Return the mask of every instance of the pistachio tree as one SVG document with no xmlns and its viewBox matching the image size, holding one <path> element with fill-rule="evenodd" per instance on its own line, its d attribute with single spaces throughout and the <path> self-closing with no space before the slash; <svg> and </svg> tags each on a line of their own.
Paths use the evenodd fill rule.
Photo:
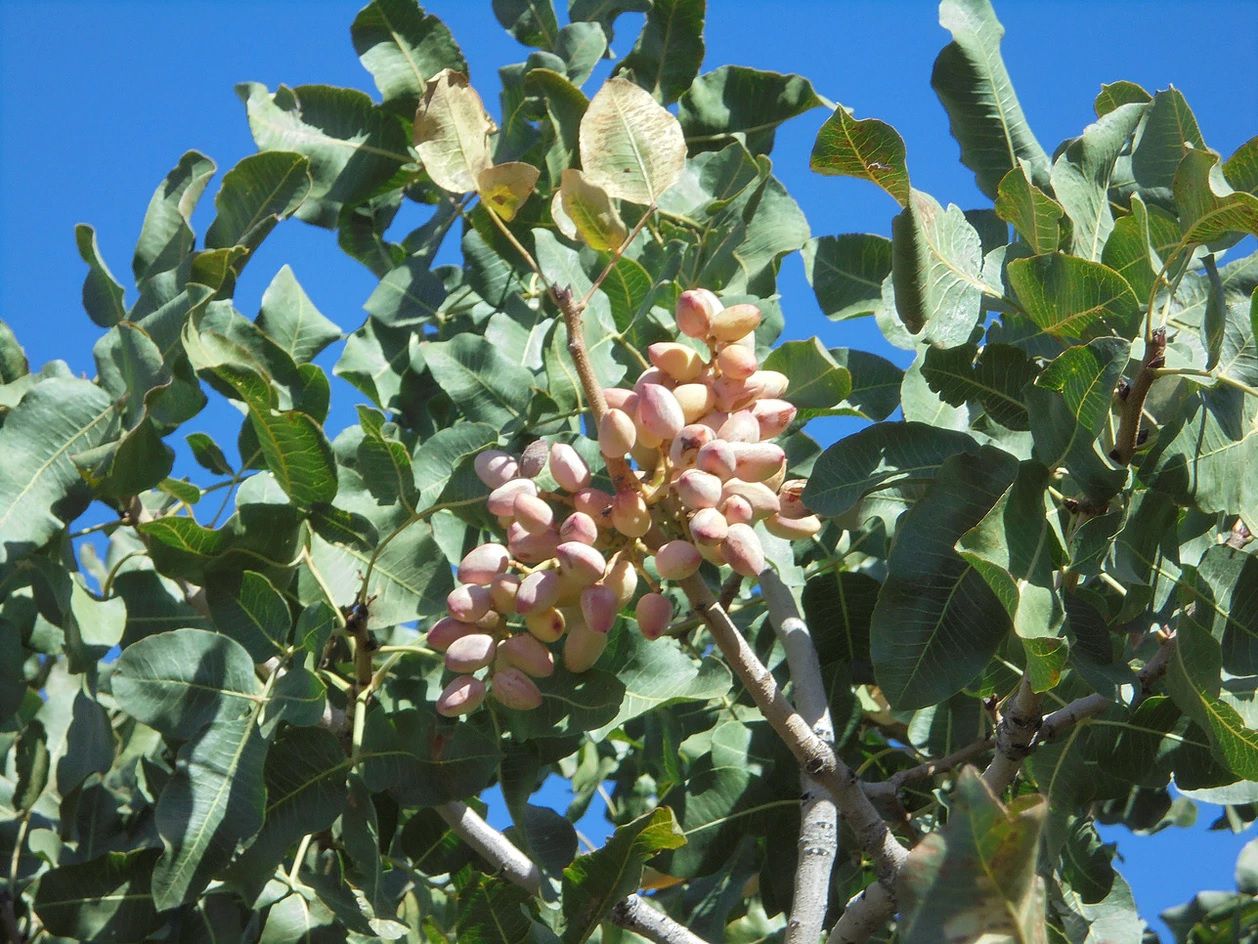
<svg viewBox="0 0 1258 944">
<path fill-rule="evenodd" d="M 1027 123 L 1000 55 L 1001 26 L 986 0 L 943 0 L 939 21 L 952 33 L 931 78 L 965 163 L 991 204 L 963 210 L 915 188 L 899 133 L 823 97 L 805 77 L 704 62 L 704 0 L 570 0 L 564 21 L 549 0 L 494 0 L 493 9 L 528 57 L 473 82 L 456 38 L 413 0 L 373 0 L 352 20 L 350 38 L 375 88 L 238 86 L 257 150 L 220 177 L 204 234 L 191 221 L 218 168 L 189 150 L 155 189 L 126 278 L 80 225 L 84 310 L 99 331 L 92 380 L 55 361 L 33 370 L 11 330 L 0 330 L 0 932 L 17 941 L 655 941 L 1140 942 L 1148 933 L 1097 823 L 1149 830 L 1184 820 L 1194 800 L 1222 805 L 1221 828 L 1244 829 L 1258 804 L 1258 561 L 1250 528 L 1258 519 L 1258 255 L 1258 137 L 1225 158 L 1207 146 L 1183 94 L 1120 82 L 1101 87 L 1080 135 L 1047 152 Z M 279 224 L 315 226 L 379 279 L 359 325 L 331 321 L 284 266 L 255 305 L 234 297 L 239 274 Z M 866 179 L 900 206 L 882 234 L 813 235 L 771 160 L 777 126 L 817 108 L 827 112 L 810 159 L 814 172 Z M 830 319 L 874 318 L 895 355 L 778 339 L 793 299 L 778 297 L 779 265 L 797 251 Z M 1253 844 L 1238 864 L 1236 892 L 1206 892 L 1169 916 L 1179 941 L 1237 940 L 1258 925 Z M 812 419 L 859 418 L 859 431 L 826 445 L 808 435 Z M 211 398 L 235 408 L 228 436 L 197 425 Z M 354 403 L 357 423 L 329 429 L 331 396 Z M 607 820 L 601 845 L 573 825 L 593 809 Z M 639 35 L 612 38 L 624 12 L 646 13 Z M 425 220 L 405 235 L 393 223 L 404 206 Z"/>
</svg>

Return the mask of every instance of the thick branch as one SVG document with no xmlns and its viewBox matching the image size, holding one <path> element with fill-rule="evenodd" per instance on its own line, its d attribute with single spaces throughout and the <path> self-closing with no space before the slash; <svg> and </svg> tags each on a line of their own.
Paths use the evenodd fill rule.
<svg viewBox="0 0 1258 944">
<path fill-rule="evenodd" d="M 464 803 L 455 801 L 436 807 L 437 811 L 454 832 L 494 867 L 502 877 L 536 895 L 541 891 L 541 874 L 537 866 L 526 855 Z"/>
<path fill-rule="evenodd" d="M 656 944 L 706 944 L 705 941 L 665 914 L 653 908 L 637 895 L 631 895 L 619 902 L 613 907 L 610 917 L 612 922 Z"/>
<path fill-rule="evenodd" d="M 1039 695 L 1033 691 L 1028 680 L 1024 676 L 1016 691 L 1007 701 L 996 730 L 995 741 L 995 755 L 981 777 L 997 796 L 1011 784 L 1019 769 L 1023 760 L 1030 752 L 1033 743 L 1042 723 Z"/>
<path fill-rule="evenodd" d="M 801 819 L 793 898 L 786 935 L 786 944 L 814 944 L 821 936 L 829 898 L 830 879 L 837 846 L 837 813 L 834 801 L 824 787 L 805 771 L 801 771 Z M 784 648 L 791 676 L 796 710 L 811 725 L 813 733 L 832 749 L 834 736 L 827 695 L 815 647 L 792 594 L 775 571 L 767 568 L 760 576 L 760 586 L 767 603 L 770 620 Z"/>
<path fill-rule="evenodd" d="M 786 699 L 769 670 L 761 663 L 727 613 L 718 603 L 702 578 L 697 575 L 679 582 L 692 605 L 703 620 L 728 664 L 748 691 L 758 708 L 807 773 L 828 790 L 857 837 L 858 844 L 872 857 L 878 879 L 892 888 L 895 876 L 907 856 L 907 851 L 891 832 L 864 792 L 855 773 L 837 757 L 833 749 L 813 732 L 811 727 Z"/>
<path fill-rule="evenodd" d="M 1143 407 L 1151 386 L 1157 375 L 1156 371 L 1165 364 L 1166 335 L 1164 327 L 1152 332 L 1147 342 L 1142 365 L 1126 394 L 1119 425 L 1111 458 L 1122 465 L 1129 465 L 1138 446 Z"/>
<path fill-rule="evenodd" d="M 851 899 L 827 939 L 827 944 L 864 944 L 890 920 L 895 911 L 895 900 L 884 885 L 874 882 Z"/>
</svg>

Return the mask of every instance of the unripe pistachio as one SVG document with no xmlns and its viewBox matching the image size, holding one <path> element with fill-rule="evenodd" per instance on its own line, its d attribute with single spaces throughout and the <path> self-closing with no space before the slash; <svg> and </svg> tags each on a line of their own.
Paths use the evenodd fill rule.
<svg viewBox="0 0 1258 944">
<path fill-rule="evenodd" d="M 481 618 L 477 620 L 475 625 L 482 630 L 492 633 L 495 633 L 502 628 L 505 624 L 503 617 L 496 610 L 488 610 Z"/>
<path fill-rule="evenodd" d="M 670 580 L 682 580 L 693 575 L 700 567 L 702 559 L 696 547 L 688 541 L 674 540 L 665 544 L 656 551 L 655 556 L 656 569 L 662 578 Z"/>
<path fill-rule="evenodd" d="M 463 673 L 473 672 L 490 664 L 493 660 L 497 642 L 492 635 L 485 633 L 475 633 L 462 636 L 451 643 L 445 654 L 445 667 L 452 671 Z"/>
<path fill-rule="evenodd" d="M 550 449 L 548 466 L 552 476 L 561 489 L 568 492 L 575 492 L 589 486 L 592 476 L 589 466 L 572 445 L 564 443 L 553 443 Z"/>
<path fill-rule="evenodd" d="M 698 339 L 705 339 L 709 334 L 714 316 L 722 310 L 723 306 L 715 294 L 705 289 L 690 289 L 679 294 L 675 309 L 675 318 L 678 329 L 684 335 Z"/>
<path fill-rule="evenodd" d="M 785 464 L 785 453 L 781 447 L 773 443 L 733 443 L 736 462 L 735 473 L 739 479 L 762 482 L 774 476 Z"/>
<path fill-rule="evenodd" d="M 783 483 L 779 490 L 780 514 L 786 518 L 803 518 L 811 513 L 804 504 L 802 496 L 807 483 L 806 479 L 794 479 Z"/>
<path fill-rule="evenodd" d="M 748 390 L 752 391 L 755 399 L 766 399 L 780 398 L 786 391 L 789 385 L 789 380 L 784 373 L 771 370 L 759 370 L 746 379 L 745 383 Z"/>
<path fill-rule="evenodd" d="M 497 574 L 505 572 L 509 566 L 510 555 L 506 547 L 492 542 L 476 547 L 463 558 L 458 569 L 458 579 L 464 583 L 488 585 Z"/>
<path fill-rule="evenodd" d="M 602 577 L 606 568 L 606 562 L 602 554 L 594 548 L 583 543 L 570 541 L 559 544 L 555 551 L 555 557 L 559 562 L 561 574 L 570 576 L 584 586 L 591 584 Z"/>
<path fill-rule="evenodd" d="M 741 495 L 733 494 L 723 498 L 718 507 L 729 524 L 738 523 L 750 524 L 755 520 L 755 513 L 749 501 Z"/>
<path fill-rule="evenodd" d="M 661 441 L 674 438 L 685 424 L 685 417 L 681 406 L 671 391 L 658 384 L 643 384 L 640 390 L 637 415 L 639 427 L 644 428 Z"/>
<path fill-rule="evenodd" d="M 490 588 L 484 586 L 464 584 L 455 588 L 447 595 L 447 608 L 450 615 L 457 620 L 471 623 L 479 620 L 489 612 L 492 606 L 492 598 Z"/>
<path fill-rule="evenodd" d="M 752 406 L 751 412 L 758 423 L 760 439 L 772 439 L 781 434 L 797 416 L 797 408 L 786 400 L 776 399 L 761 399 Z"/>
<path fill-rule="evenodd" d="M 498 647 L 498 656 L 509 665 L 519 669 L 534 678 L 546 678 L 554 673 L 554 657 L 550 650 L 531 634 L 517 634 L 500 643 Z"/>
<path fill-rule="evenodd" d="M 488 511 L 495 515 L 514 516 L 514 499 L 519 495 L 524 494 L 536 497 L 539 492 L 536 483 L 530 479 L 514 479 L 493 490 L 488 497 L 487 504 Z"/>
<path fill-rule="evenodd" d="M 715 438 L 715 433 L 709 427 L 697 424 L 692 424 L 684 427 L 670 444 L 669 456 L 674 469 L 683 471 L 696 465 L 699 450 Z"/>
<path fill-rule="evenodd" d="M 815 515 L 807 515 L 797 518 L 790 518 L 780 514 L 768 517 L 765 521 L 765 526 L 769 533 L 777 537 L 787 540 L 799 540 L 811 537 L 818 533 L 823 525 L 820 518 Z"/>
<path fill-rule="evenodd" d="M 474 458 L 474 471 L 478 478 L 489 488 L 494 489 L 516 478 L 519 474 L 519 465 L 516 457 L 502 450 L 490 449 L 481 452 Z"/>
<path fill-rule="evenodd" d="M 639 492 L 626 490 L 617 493 L 613 503 L 611 517 L 612 523 L 616 530 L 629 537 L 641 537 L 649 531 L 651 526 L 650 512 L 643 497 Z"/>
<path fill-rule="evenodd" d="M 486 693 L 485 685 L 482 681 L 471 675 L 461 675 L 452 680 L 443 690 L 436 702 L 437 713 L 445 717 L 456 717 L 468 714 L 475 710 L 482 702 Z"/>
<path fill-rule="evenodd" d="M 768 478 L 764 480 L 764 483 L 771 491 L 778 492 L 785 479 L 787 468 L 785 460 L 778 468 L 776 472 Z"/>
<path fill-rule="evenodd" d="M 721 547 L 731 567 L 736 573 L 749 577 L 756 577 L 765 569 L 765 561 L 763 548 L 757 535 L 749 524 L 734 524 L 729 526 L 728 534 Z"/>
<path fill-rule="evenodd" d="M 571 609 L 577 605 L 581 592 L 590 584 L 584 574 L 560 573 L 559 594 L 556 604 L 560 609 Z M 565 613 L 565 618 L 570 618 L 570 614 Z"/>
<path fill-rule="evenodd" d="M 597 523 L 605 519 L 610 510 L 613 498 L 608 492 L 595 488 L 585 488 L 573 495 L 573 504 L 574 510 L 588 515 Z"/>
<path fill-rule="evenodd" d="M 529 613 L 524 619 L 526 629 L 529 633 L 543 643 L 553 643 L 563 636 L 565 631 L 566 620 L 561 610 L 554 607 Z"/>
<path fill-rule="evenodd" d="M 646 351 L 652 364 L 676 382 L 684 384 L 696 379 L 704 369 L 704 361 L 698 352 L 686 345 L 675 342 L 659 342 L 650 345 Z"/>
<path fill-rule="evenodd" d="M 750 379 L 738 379 L 727 376 L 722 376 L 712 381 L 713 401 L 717 410 L 725 412 L 731 412 L 749 407 L 757 397 L 757 388 L 750 385 Z"/>
<path fill-rule="evenodd" d="M 670 390 L 678 384 L 670 375 L 656 367 L 649 367 L 642 372 L 634 383 L 633 392 L 639 396 L 639 407 L 643 387 L 654 384 Z"/>
<path fill-rule="evenodd" d="M 635 608 L 635 614 L 642 636 L 652 640 L 659 638 L 667 629 L 673 617 L 673 608 L 668 598 L 659 593 L 653 592 L 642 595 Z"/>
<path fill-rule="evenodd" d="M 574 621 L 564 641 L 563 656 L 563 664 L 568 671 L 575 673 L 585 672 L 595 664 L 606 648 L 609 638 L 606 632 L 599 632 L 579 621 Z"/>
<path fill-rule="evenodd" d="M 691 537 L 695 543 L 701 545 L 705 544 L 709 545 L 721 543 L 726 536 L 728 524 L 723 514 L 716 508 L 712 507 L 697 510 L 691 517 L 689 521 L 689 530 Z"/>
<path fill-rule="evenodd" d="M 606 585 L 599 584 L 583 589 L 580 598 L 580 608 L 586 626 L 595 631 L 604 634 L 610 631 L 618 615 L 619 605 L 616 592 Z"/>
<path fill-rule="evenodd" d="M 524 616 L 553 607 L 558 598 L 560 579 L 558 572 L 554 570 L 544 570 L 530 573 L 521 580 L 516 596 L 516 607 L 519 614 Z"/>
<path fill-rule="evenodd" d="M 529 533 L 519 522 L 513 522 L 508 528 L 508 547 L 513 557 L 527 564 L 537 564 L 547 560 L 551 557 L 558 542 L 558 535 L 553 529 L 537 533 Z"/>
<path fill-rule="evenodd" d="M 700 448 L 695 458 L 695 467 L 722 480 L 728 479 L 734 475 L 737 462 L 736 454 L 732 444 L 720 439 L 714 439 Z"/>
<path fill-rule="evenodd" d="M 777 495 L 763 483 L 744 481 L 740 479 L 729 479 L 723 486 L 723 497 L 737 496 L 743 498 L 750 506 L 757 520 L 779 512 L 780 506 Z M 731 523 L 735 520 L 726 512 L 726 517 Z"/>
<path fill-rule="evenodd" d="M 711 544 L 697 544 L 696 546 L 704 560 L 705 560 L 717 566 L 723 566 L 728 563 L 727 559 L 722 548 L 723 542 L 723 538 L 721 543 Z"/>
<path fill-rule="evenodd" d="M 494 577 L 489 586 L 493 609 L 503 614 L 515 614 L 517 610 L 516 597 L 520 584 L 520 578 L 514 574 L 504 573 Z"/>
<path fill-rule="evenodd" d="M 426 644 L 431 648 L 440 652 L 445 652 L 453 642 L 460 638 L 477 632 L 478 628 L 473 623 L 461 621 L 450 616 L 446 616 L 436 621 L 427 632 L 425 639 Z"/>
<path fill-rule="evenodd" d="M 715 398 L 711 387 L 706 383 L 686 383 L 675 388 L 672 393 L 681 407 L 686 424 L 692 424 L 712 410 L 715 404 Z"/>
<path fill-rule="evenodd" d="M 640 435 L 638 442 L 630 451 L 630 456 L 638 466 L 641 473 L 649 474 L 654 471 L 660 460 L 662 443 L 657 443 L 651 447 L 645 446 Z"/>
<path fill-rule="evenodd" d="M 692 510 L 715 506 L 720 499 L 722 490 L 722 483 L 716 476 L 698 469 L 690 469 L 683 472 L 674 483 L 674 489 L 678 497 L 685 506 Z"/>
<path fill-rule="evenodd" d="M 507 708 L 514 710 L 534 710 L 542 704 L 542 694 L 534 682 L 518 669 L 511 667 L 506 667 L 495 672 L 492 677 L 490 692 L 493 698 Z"/>
<path fill-rule="evenodd" d="M 731 442 L 752 443 L 758 442 L 761 437 L 761 424 L 750 410 L 740 410 L 730 414 L 717 432 L 718 438 Z"/>
<path fill-rule="evenodd" d="M 632 598 L 636 590 L 638 582 L 638 576 L 636 568 L 631 560 L 620 556 L 609 568 L 601 583 L 615 593 L 618 606 L 623 606 Z"/>
<path fill-rule="evenodd" d="M 554 522 L 554 511 L 548 503 L 539 497 L 525 493 L 516 494 L 513 506 L 513 517 L 528 533 L 535 534 L 547 531 Z"/>
<path fill-rule="evenodd" d="M 613 408 L 608 410 L 599 422 L 598 439 L 600 452 L 607 458 L 622 458 L 633 446 L 636 440 L 636 425 L 633 418 L 622 410 Z"/>
<path fill-rule="evenodd" d="M 573 512 L 564 520 L 559 529 L 559 537 L 561 542 L 573 541 L 593 545 L 598 541 L 598 526 L 592 517 L 583 512 Z"/>
<path fill-rule="evenodd" d="M 716 359 L 716 363 L 723 376 L 736 380 L 742 380 L 750 376 L 758 369 L 759 365 L 754 351 L 740 345 L 731 345 L 722 349 Z"/>
<path fill-rule="evenodd" d="M 761 321 L 761 313 L 755 305 L 748 303 L 741 303 L 726 308 L 712 318 L 710 333 L 718 342 L 735 342 L 753 332 Z"/>
<path fill-rule="evenodd" d="M 637 394 L 632 390 L 627 388 L 614 387 L 603 389 L 604 397 L 610 409 L 619 409 L 631 415 L 636 409 Z"/>
<path fill-rule="evenodd" d="M 728 419 L 728 413 L 719 410 L 715 410 L 698 419 L 698 423 L 709 427 L 715 432 Z"/>
</svg>

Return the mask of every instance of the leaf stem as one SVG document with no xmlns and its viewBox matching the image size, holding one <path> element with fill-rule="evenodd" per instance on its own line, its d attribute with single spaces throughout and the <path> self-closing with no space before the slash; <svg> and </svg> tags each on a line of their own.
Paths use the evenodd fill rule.
<svg viewBox="0 0 1258 944">
<path fill-rule="evenodd" d="M 601 272 L 596 278 L 579 303 L 579 307 L 584 310 L 594 295 L 619 261 L 655 211 L 656 206 L 653 202 L 643 213 L 639 220 L 620 245 L 612 254 Z"/>
</svg>

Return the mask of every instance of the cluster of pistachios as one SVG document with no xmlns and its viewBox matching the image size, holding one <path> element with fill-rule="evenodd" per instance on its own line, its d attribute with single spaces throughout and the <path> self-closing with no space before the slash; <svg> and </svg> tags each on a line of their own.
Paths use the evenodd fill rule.
<svg viewBox="0 0 1258 944">
<path fill-rule="evenodd" d="M 620 611 L 636 596 L 640 578 L 647 588 L 633 609 L 641 633 L 652 640 L 663 634 L 673 619 L 673 604 L 661 590 L 660 581 L 685 581 L 706 561 L 753 578 L 765 568 L 764 551 L 753 525 L 760 521 L 771 534 L 793 540 L 816 534 L 821 524 L 800 502 L 804 481 L 786 481 L 786 456 L 774 440 L 795 420 L 796 408 L 783 398 L 788 379 L 779 372 L 760 369 L 753 340 L 761 312 L 749 303 L 724 307 L 712 292 L 699 289 L 681 293 L 675 313 L 679 331 L 708 349 L 679 342 L 654 343 L 647 350 L 651 363 L 632 387 L 603 390 L 608 407 L 598 423 L 597 441 L 616 488 L 615 494 L 593 487 L 591 469 L 572 445 L 554 442 L 544 460 L 558 489 L 546 492 L 536 481 L 543 464 L 493 449 L 476 456 L 475 473 L 491 489 L 487 506 L 505 531 L 505 544 L 488 543 L 471 550 L 458 567 L 459 586 L 448 596 L 448 614 L 428 631 L 428 645 L 445 653 L 446 668 L 458 674 L 437 699 L 438 712 L 451 717 L 472 712 L 488 693 L 506 707 L 524 711 L 540 706 L 542 697 L 534 679 L 551 675 L 555 664 L 551 646 L 562 640 L 562 662 L 570 672 L 584 672 L 601 657 Z"/>
</svg>

